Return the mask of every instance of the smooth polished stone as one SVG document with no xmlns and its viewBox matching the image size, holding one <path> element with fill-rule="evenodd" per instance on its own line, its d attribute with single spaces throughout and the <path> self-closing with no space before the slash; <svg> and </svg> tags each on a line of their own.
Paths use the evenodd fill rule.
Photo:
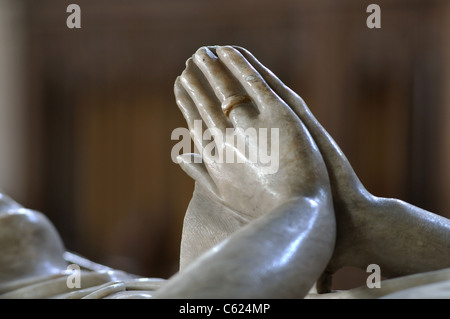
<svg viewBox="0 0 450 319">
<path fill-rule="evenodd" d="M 56 230 L 43 214 L 22 207 L 7 196 L 0 193 L 0 298 L 302 298 L 410 298 L 432 296 L 449 297 L 450 237 L 450 221 L 400 200 L 376 197 L 366 190 L 340 148 L 314 117 L 302 99 L 245 49 L 231 46 L 201 47 L 187 62 L 185 69 L 175 82 L 174 91 L 177 104 L 184 117 L 199 154 L 183 154 L 178 157 L 180 167 L 195 180 L 195 189 L 184 220 L 180 257 L 180 271 L 169 279 L 145 278 L 115 270 L 67 252 Z M 355 266 L 364 269 L 370 264 L 379 264 L 383 276 L 394 279 L 383 280 L 381 289 L 359 288 L 331 293 L 332 276 L 342 266 Z M 82 285 L 78 289 L 69 288 L 67 266 L 74 262 L 83 268 L 80 273 Z M 225 138 L 231 132 L 245 144 L 247 150 Z M 249 136 L 252 128 L 256 132 L 270 132 L 270 137 Z M 270 155 L 265 161 L 259 156 L 268 150 Z M 215 133 L 205 140 L 205 132 Z M 258 154 L 256 162 L 251 155 Z M 235 156 L 230 162 L 228 154 Z"/>
</svg>

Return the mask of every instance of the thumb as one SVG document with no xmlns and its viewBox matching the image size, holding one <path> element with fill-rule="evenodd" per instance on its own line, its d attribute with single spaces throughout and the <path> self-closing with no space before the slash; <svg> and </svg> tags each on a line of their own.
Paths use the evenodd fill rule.
<svg viewBox="0 0 450 319">
<path fill-rule="evenodd" d="M 218 195 L 217 188 L 214 182 L 209 174 L 201 156 L 201 155 L 194 153 L 186 153 L 176 157 L 178 163 L 185 173 L 186 173 L 193 179 L 201 185 L 207 189 Z"/>
</svg>

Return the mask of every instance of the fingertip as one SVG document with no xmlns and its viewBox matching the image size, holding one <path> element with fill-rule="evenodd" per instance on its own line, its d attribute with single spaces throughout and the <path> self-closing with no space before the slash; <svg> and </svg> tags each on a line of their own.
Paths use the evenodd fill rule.
<svg viewBox="0 0 450 319">
<path fill-rule="evenodd" d="M 178 155 L 176 158 L 177 163 L 183 166 L 186 165 L 190 164 L 196 162 L 194 161 L 196 157 L 200 157 L 200 155 L 199 154 L 189 153 L 183 153 L 185 154 Z"/>
<path fill-rule="evenodd" d="M 250 52 L 250 51 L 244 48 L 245 47 L 237 46 L 233 46 L 233 48 L 246 58 L 253 56 Z"/>
<path fill-rule="evenodd" d="M 185 88 L 189 85 L 189 81 L 198 74 L 199 69 L 194 60 L 196 56 L 193 56 L 186 61 L 186 67 L 181 74 L 180 78 L 180 82 Z"/>
<path fill-rule="evenodd" d="M 197 65 L 201 65 L 203 63 L 208 62 L 215 61 L 219 58 L 207 47 L 202 47 L 198 49 L 194 55 L 194 61 Z"/>
<path fill-rule="evenodd" d="M 203 46 L 198 49 L 197 50 L 194 54 L 193 57 L 195 58 L 197 56 L 204 54 L 206 50 L 206 48 L 207 47 Z"/>
<path fill-rule="evenodd" d="M 230 46 L 219 46 L 221 47 L 217 47 L 216 51 L 219 56 L 227 57 L 228 56 L 233 52 L 233 48 Z"/>
<path fill-rule="evenodd" d="M 223 46 L 218 48 L 217 51 L 217 55 L 223 62 L 228 61 L 236 61 L 242 59 L 246 60 L 246 59 L 243 53 L 242 53 L 236 48 L 232 46 Z"/>
<path fill-rule="evenodd" d="M 219 45 L 213 45 L 211 46 L 207 46 L 207 47 L 213 54 L 217 54 L 216 51 L 217 48 L 221 46 Z"/>
<path fill-rule="evenodd" d="M 189 68 L 192 64 L 193 63 L 193 59 L 194 55 L 190 57 L 186 60 L 185 65 L 187 70 L 188 67 Z"/>
</svg>

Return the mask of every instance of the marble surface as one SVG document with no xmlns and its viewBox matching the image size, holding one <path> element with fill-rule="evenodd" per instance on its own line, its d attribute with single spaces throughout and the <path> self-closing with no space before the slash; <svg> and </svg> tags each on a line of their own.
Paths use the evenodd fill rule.
<svg viewBox="0 0 450 319">
<path fill-rule="evenodd" d="M 177 158 L 181 167 L 195 182 L 195 190 L 185 216 L 180 253 L 180 271 L 169 279 L 145 278 L 103 266 L 66 251 L 57 231 L 43 214 L 23 207 L 4 194 L 0 193 L 0 298 L 450 298 L 450 220 L 396 199 L 377 197 L 366 190 L 338 145 L 315 118 L 304 101 L 245 49 L 231 46 L 200 47 L 187 61 L 185 69 L 175 81 L 174 91 L 177 104 L 185 119 L 199 154 L 182 154 Z M 364 269 L 370 264 L 378 264 L 385 278 L 380 288 L 362 287 L 344 291 L 331 291 L 332 275 L 343 266 L 354 266 Z M 69 288 L 67 281 L 72 273 L 67 270 L 69 264 L 80 265 L 83 285 L 78 288 Z M 247 135 L 249 129 L 270 131 L 270 138 L 254 140 Z M 231 132 L 244 141 L 248 154 L 240 147 L 222 138 Z M 251 158 L 250 153 L 262 154 L 266 149 L 271 149 L 271 168 L 260 158 Z M 213 132 L 212 138 L 205 139 L 205 131 Z M 195 129 L 195 123 L 201 123 L 202 130 Z"/>
</svg>

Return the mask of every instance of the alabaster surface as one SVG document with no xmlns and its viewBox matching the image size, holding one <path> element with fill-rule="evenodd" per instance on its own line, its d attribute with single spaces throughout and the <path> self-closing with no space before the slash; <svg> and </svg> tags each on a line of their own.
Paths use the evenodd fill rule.
<svg viewBox="0 0 450 319">
<path fill-rule="evenodd" d="M 195 190 L 185 215 L 180 254 L 180 271 L 169 279 L 145 278 L 103 266 L 66 251 L 57 231 L 42 213 L 26 209 L 0 192 L 0 298 L 450 298 L 450 220 L 396 199 L 377 197 L 366 190 L 338 145 L 315 118 L 304 101 L 245 49 L 231 46 L 213 46 L 199 48 L 186 62 L 186 68 L 175 81 L 174 90 L 177 105 L 185 119 L 198 154 L 181 154 L 177 159 L 181 167 L 195 182 Z M 385 278 L 380 288 L 362 287 L 344 291 L 331 291 L 332 275 L 343 266 L 354 266 L 365 270 L 368 264 L 378 264 Z M 81 266 L 82 286 L 77 288 L 69 287 L 68 282 L 72 273 L 67 268 L 71 263 Z M 223 138 L 232 133 L 239 140 L 244 141 L 245 149 Z M 249 132 L 270 132 L 267 138 L 249 138 Z M 271 149 L 269 162 L 250 154 L 264 154 L 267 149 Z"/>
</svg>

